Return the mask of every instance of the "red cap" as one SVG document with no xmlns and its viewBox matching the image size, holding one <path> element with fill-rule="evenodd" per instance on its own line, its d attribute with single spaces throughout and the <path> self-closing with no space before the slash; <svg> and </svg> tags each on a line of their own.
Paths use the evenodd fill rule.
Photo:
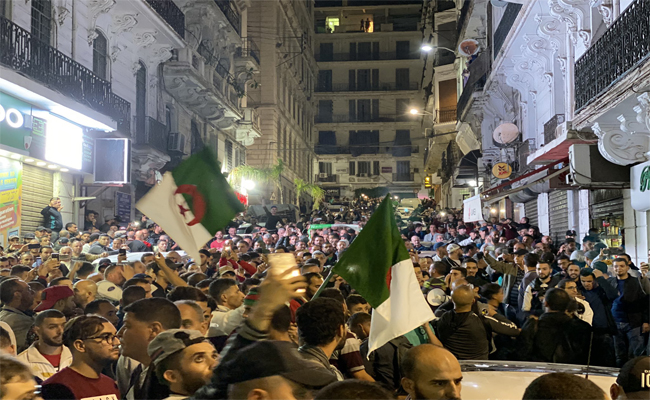
<svg viewBox="0 0 650 400">
<path fill-rule="evenodd" d="M 46 288 L 42 293 L 41 302 L 34 310 L 38 312 L 50 309 L 55 305 L 57 301 L 68 298 L 69 297 L 74 296 L 74 292 L 68 286 L 64 286 L 54 286 Z"/>
</svg>

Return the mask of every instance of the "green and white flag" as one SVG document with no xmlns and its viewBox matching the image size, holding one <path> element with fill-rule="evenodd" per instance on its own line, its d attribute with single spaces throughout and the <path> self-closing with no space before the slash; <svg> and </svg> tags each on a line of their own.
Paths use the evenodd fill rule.
<svg viewBox="0 0 650 400">
<path fill-rule="evenodd" d="M 153 188 L 136 204 L 136 208 L 156 223 L 194 260 L 200 260 L 199 251 L 215 234 L 219 230 L 224 228 L 237 213 L 245 210 L 221 172 L 219 163 L 209 148 L 205 147 L 201 151 L 185 160 L 173 171 L 165 173 L 161 183 Z"/>
<path fill-rule="evenodd" d="M 366 299 L 373 308 L 369 341 L 369 353 L 382 346 L 392 339 L 408 332 L 435 318 L 422 293 L 414 272 L 414 266 L 396 225 L 392 202 L 388 194 L 358 236 L 334 266 L 332 272 L 344 278 L 350 286 Z"/>
</svg>

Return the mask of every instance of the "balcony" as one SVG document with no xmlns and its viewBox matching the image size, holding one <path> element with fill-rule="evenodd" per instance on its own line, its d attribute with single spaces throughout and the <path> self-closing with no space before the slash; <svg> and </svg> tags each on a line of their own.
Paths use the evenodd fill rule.
<svg viewBox="0 0 650 400">
<path fill-rule="evenodd" d="M 440 108 L 437 112 L 437 123 L 441 124 L 442 123 L 456 122 L 457 114 L 457 108 L 455 107 L 447 107 L 443 108 Z"/>
<path fill-rule="evenodd" d="M 468 66 L 469 73 L 469 77 L 465 85 L 462 93 L 457 103 L 457 120 L 462 121 L 465 114 L 470 105 L 470 100 L 472 99 L 475 92 L 482 90 L 486 82 L 487 76 L 491 67 L 491 61 L 489 53 L 490 52 L 484 51 Z"/>
<path fill-rule="evenodd" d="M 611 26 L 587 51 L 575 64 L 575 103 L 576 113 L 604 93 L 613 85 L 621 80 L 642 63 L 647 62 L 650 56 L 650 0 L 636 0 L 615 20 Z"/>
<path fill-rule="evenodd" d="M 406 146 L 408 151 L 396 153 L 394 145 L 386 146 L 381 146 L 377 143 L 372 143 L 365 146 L 363 154 L 380 155 L 387 155 L 397 157 L 403 157 L 410 156 L 413 154 L 419 154 L 420 150 L 420 146 L 416 145 Z M 357 151 L 358 146 L 351 147 L 348 145 L 330 145 L 317 143 L 315 146 L 315 153 L 321 155 L 335 155 L 350 154 L 354 153 L 353 156 L 358 156 Z M 400 150 L 404 150 L 404 145 L 401 145 Z"/>
<path fill-rule="evenodd" d="M 464 0 L 463 5 L 461 9 L 457 24 L 457 37 L 460 37 L 460 35 L 467 20 L 467 19 L 472 1 L 470 0 Z"/>
<path fill-rule="evenodd" d="M 124 133 L 130 133 L 130 124 L 131 104 L 112 92 L 111 83 L 100 78 L 87 68 L 45 43 L 35 38 L 26 30 L 4 18 L 0 17 L 0 63 L 72 98 L 78 102 L 87 105 L 97 111 L 110 117 L 117 122 L 119 130 Z"/>
<path fill-rule="evenodd" d="M 315 181 L 318 183 L 338 183 L 338 175 L 329 175 L 325 173 L 319 173 L 321 174 L 316 174 Z"/>
<path fill-rule="evenodd" d="M 512 3 L 508 3 L 506 7 L 505 11 L 494 34 L 494 47 L 493 56 L 495 60 L 504 43 L 506 38 L 512 27 L 522 7 L 522 4 Z"/>
<path fill-rule="evenodd" d="M 177 5 L 172 0 L 145 0 L 173 29 L 175 31 L 183 38 L 185 37 L 185 15 Z"/>
<path fill-rule="evenodd" d="M 214 0 L 216 5 L 218 6 L 232 26 L 237 33 L 237 34 L 241 34 L 241 20 L 240 15 L 233 5 L 231 0 Z"/>
<path fill-rule="evenodd" d="M 394 91 L 415 90 L 419 89 L 419 82 L 409 82 L 404 84 L 388 83 L 378 83 L 374 85 L 365 85 L 357 84 L 356 86 L 348 83 L 340 83 L 329 85 L 317 85 L 315 92 L 352 92 L 385 91 Z"/>
<path fill-rule="evenodd" d="M 552 141 L 557 138 L 557 127 L 565 122 L 565 114 L 556 114 L 548 121 L 544 125 L 544 145 L 548 144 Z"/>
<path fill-rule="evenodd" d="M 408 173 L 393 173 L 392 176 L 392 181 L 395 182 L 413 182 L 414 180 L 414 174 L 415 173 L 412 172 Z"/>
<path fill-rule="evenodd" d="M 408 122 L 410 123 L 417 122 L 411 115 L 403 114 L 383 114 L 379 116 L 367 116 L 363 117 L 357 116 L 344 115 L 331 115 L 323 116 L 317 115 L 315 118 L 315 123 L 370 123 L 393 122 Z"/>
<path fill-rule="evenodd" d="M 169 135 L 167 127 L 162 123 L 150 117 L 136 116 L 135 115 L 134 120 L 133 144 L 137 146 L 147 146 L 160 152 L 166 154 L 168 149 Z"/>
<path fill-rule="evenodd" d="M 260 51 L 256 43 L 251 39 L 243 36 L 242 41 L 242 46 L 237 49 L 236 56 L 241 58 L 250 57 L 256 61 L 259 66 L 260 64 Z"/>
<path fill-rule="evenodd" d="M 400 52 L 392 51 L 394 52 L 381 52 L 364 54 L 354 53 L 344 53 L 322 54 L 319 53 L 315 54 L 316 61 L 321 62 L 357 61 L 370 61 L 393 60 L 420 60 L 420 52 L 415 52 L 403 54 Z"/>
</svg>

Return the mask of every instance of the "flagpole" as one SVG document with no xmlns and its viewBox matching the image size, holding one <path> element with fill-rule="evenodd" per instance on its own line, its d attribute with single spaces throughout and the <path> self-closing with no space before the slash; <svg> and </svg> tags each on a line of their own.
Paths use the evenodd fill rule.
<svg viewBox="0 0 650 400">
<path fill-rule="evenodd" d="M 321 286 L 314 295 L 311 300 L 313 300 L 319 297 L 323 290 L 326 289 L 327 283 L 329 283 L 330 278 L 334 275 L 333 270 L 333 268 L 331 268 L 329 273 L 328 275 L 323 282 L 323 283 Z"/>
</svg>

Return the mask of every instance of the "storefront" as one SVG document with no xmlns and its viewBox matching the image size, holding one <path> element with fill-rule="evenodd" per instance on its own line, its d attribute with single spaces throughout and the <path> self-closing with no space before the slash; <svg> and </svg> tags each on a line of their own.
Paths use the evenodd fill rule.
<svg viewBox="0 0 650 400">
<path fill-rule="evenodd" d="M 590 224 L 590 228 L 598 229 L 601 233 L 601 240 L 610 247 L 617 247 L 625 245 L 623 232 L 624 222 L 624 207 L 623 190 L 619 189 L 600 189 L 590 191 L 590 203 L 591 207 L 590 212 L 591 219 Z"/>
<path fill-rule="evenodd" d="M 549 225 L 550 235 L 555 242 L 558 243 L 562 242 L 569 227 L 568 206 L 568 198 L 566 190 L 554 190 L 549 193 Z"/>
<path fill-rule="evenodd" d="M 65 118 L 44 107 L 36 105 L 4 92 L 0 92 L 0 181 L 2 190 L 0 194 L 0 243 L 5 244 L 10 234 L 22 235 L 31 232 L 44 223 L 41 211 L 49 202 L 52 197 L 60 197 L 63 207 L 62 212 L 63 222 L 79 222 L 78 205 L 79 189 L 84 180 L 93 180 L 95 170 L 106 170 L 95 165 L 98 161 L 95 156 L 99 139 L 103 154 L 111 157 L 110 164 L 120 171 L 119 159 L 105 147 L 104 139 L 93 138 L 90 128 Z M 120 139 L 120 152 L 128 154 L 128 139 Z M 117 174 L 117 181 L 124 181 L 124 174 Z"/>
</svg>

